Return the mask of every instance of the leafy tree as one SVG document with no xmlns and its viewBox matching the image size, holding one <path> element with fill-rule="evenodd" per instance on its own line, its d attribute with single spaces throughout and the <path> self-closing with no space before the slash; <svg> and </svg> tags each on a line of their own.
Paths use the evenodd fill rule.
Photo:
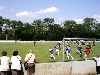
<svg viewBox="0 0 100 75">
<path fill-rule="evenodd" d="M 59 24 L 55 24 L 54 18 L 44 18 L 43 20 L 39 19 L 32 21 L 34 22 L 30 24 L 28 23 L 24 23 L 19 20 L 19 21 L 7 19 L 2 17 L 1 15 L 0 18 L 0 39 L 3 40 L 11 40 L 9 39 L 14 40 L 31 40 L 29 41 L 36 40 L 62 40 L 63 36 L 64 37 L 68 38 L 67 37 L 71 38 L 73 37 L 80 38 L 78 37 L 83 38 L 99 38 L 100 36 L 100 23 L 97 22 L 96 19 L 92 18 L 88 18 L 88 17 L 84 19 L 84 23 L 82 24 L 75 24 L 77 23 L 73 20 L 66 20 L 63 22 L 64 26 L 62 26 Z"/>
<path fill-rule="evenodd" d="M 96 19 L 92 18 L 88 18 L 88 17 L 84 19 L 84 24 L 89 32 L 89 30 L 91 30 L 95 29 L 96 23 L 97 22 Z"/>
<path fill-rule="evenodd" d="M 76 25 L 76 22 L 72 20 L 68 20 L 64 22 L 64 27 L 66 31 L 65 37 L 74 37 L 74 31 L 73 30 Z"/>
</svg>

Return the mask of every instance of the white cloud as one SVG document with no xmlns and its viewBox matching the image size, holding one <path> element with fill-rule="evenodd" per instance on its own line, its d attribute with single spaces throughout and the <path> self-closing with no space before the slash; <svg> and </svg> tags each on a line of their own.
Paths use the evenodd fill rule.
<svg viewBox="0 0 100 75">
<path fill-rule="evenodd" d="M 76 18 L 76 17 L 75 15 L 73 20 L 78 24 L 79 24 L 83 23 L 83 19 L 85 18 Z M 93 15 L 93 16 L 89 18 L 93 18 L 96 19 L 97 22 L 100 23 L 100 15 L 96 14 L 97 15 Z"/>
<path fill-rule="evenodd" d="M 97 20 L 100 24 L 100 15 L 96 14 L 98 15 L 93 15 L 92 18 L 96 19 L 96 22 Z"/>
<path fill-rule="evenodd" d="M 58 10 L 56 7 L 53 7 L 49 8 L 45 9 L 47 10 L 42 10 L 45 12 L 43 13 L 54 12 Z"/>
<path fill-rule="evenodd" d="M 23 18 L 27 17 L 25 18 L 34 18 L 38 16 L 38 15 L 35 14 L 35 13 L 24 11 L 25 12 L 17 13 L 16 16 L 18 17 Z"/>
<path fill-rule="evenodd" d="M 64 18 L 59 18 L 59 20 L 64 20 Z"/>
<path fill-rule="evenodd" d="M 5 7 L 6 6 L 0 6 L 0 10 L 3 10 Z"/>
<path fill-rule="evenodd" d="M 78 24 L 82 24 L 83 22 L 83 18 L 77 18 L 75 14 L 73 17 L 73 20 Z"/>
<path fill-rule="evenodd" d="M 81 17 L 80 19 L 76 18 L 73 20 L 78 24 L 82 24 L 83 23 L 83 19 Z"/>
<path fill-rule="evenodd" d="M 24 18 L 25 17 L 30 18 L 34 18 L 41 14 L 49 13 L 56 12 L 58 9 L 55 7 L 50 7 L 52 8 L 48 8 L 44 10 L 40 10 L 35 12 L 30 12 L 26 11 L 22 12 L 16 14 L 17 17 Z"/>
</svg>

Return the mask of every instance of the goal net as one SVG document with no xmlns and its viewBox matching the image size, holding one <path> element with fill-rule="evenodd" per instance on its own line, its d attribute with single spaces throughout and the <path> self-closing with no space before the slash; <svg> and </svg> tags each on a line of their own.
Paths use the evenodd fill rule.
<svg viewBox="0 0 100 75">
<path fill-rule="evenodd" d="M 98 49 L 100 48 L 96 48 L 95 44 L 96 45 L 97 44 L 98 46 L 98 42 L 100 42 L 100 39 L 90 38 L 63 38 L 63 59 L 62 57 L 63 61 L 63 62 L 68 60 L 72 60 L 68 58 L 67 56 L 68 54 L 66 52 L 66 46 L 69 45 L 71 49 L 71 52 L 69 51 L 72 57 L 73 58 L 75 58 L 73 60 L 84 60 L 85 54 L 86 54 L 85 49 L 86 51 L 86 47 L 88 44 L 91 48 L 90 51 L 91 51 L 89 55 L 88 54 L 87 59 L 92 59 L 92 56 L 96 55 L 98 53 Z M 81 53 L 77 53 L 77 47 L 80 43 L 81 47 Z M 97 52 L 94 52 L 93 49 L 96 49 Z M 100 44 L 100 43 L 99 43 L 99 44 Z"/>
</svg>

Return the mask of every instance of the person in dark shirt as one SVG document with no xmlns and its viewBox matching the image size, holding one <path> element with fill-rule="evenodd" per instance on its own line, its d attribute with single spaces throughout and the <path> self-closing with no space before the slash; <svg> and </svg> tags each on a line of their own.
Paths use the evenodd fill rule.
<svg viewBox="0 0 100 75">
<path fill-rule="evenodd" d="M 36 43 L 34 40 L 34 45 L 35 47 Z"/>
<path fill-rule="evenodd" d="M 95 46 L 95 38 L 93 41 L 93 46 Z"/>
</svg>

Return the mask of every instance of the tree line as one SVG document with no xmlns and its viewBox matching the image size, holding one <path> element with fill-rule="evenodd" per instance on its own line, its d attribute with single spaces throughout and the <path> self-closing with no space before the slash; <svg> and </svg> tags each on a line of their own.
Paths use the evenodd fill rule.
<svg viewBox="0 0 100 75">
<path fill-rule="evenodd" d="M 51 41 L 56 40 L 54 41 L 62 40 L 64 38 L 98 38 L 96 39 L 100 38 L 100 23 L 97 22 L 96 19 L 92 18 L 87 18 L 89 17 L 84 18 L 84 19 L 82 24 L 78 24 L 73 20 L 66 20 L 60 24 L 56 24 L 54 18 L 44 18 L 42 21 L 41 19 L 33 20 L 33 22 L 31 24 L 27 22 L 28 23 L 23 23 L 23 22 L 19 20 L 19 21 L 7 19 L 2 17 L 1 15 L 0 17 L 0 40 L 14 40 L 29 41 L 34 41 L 32 40 L 36 41 L 43 40 Z"/>
</svg>

